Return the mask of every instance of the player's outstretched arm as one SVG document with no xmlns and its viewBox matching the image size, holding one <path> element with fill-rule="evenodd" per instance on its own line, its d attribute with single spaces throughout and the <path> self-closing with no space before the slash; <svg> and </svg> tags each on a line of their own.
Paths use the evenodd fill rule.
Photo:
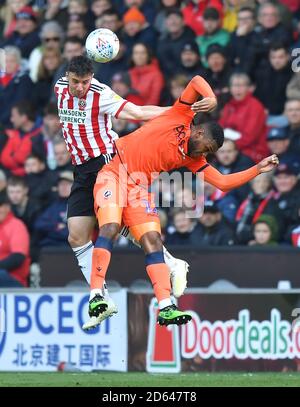
<svg viewBox="0 0 300 407">
<path fill-rule="evenodd" d="M 223 191 L 227 191 L 241 186 L 257 176 L 259 174 L 273 170 L 279 163 L 278 157 L 275 154 L 264 159 L 259 163 L 257 165 L 253 166 L 246 170 L 231 174 L 225 175 L 221 174 L 218 170 L 211 166 L 206 167 L 203 171 L 205 181 L 213 185 L 219 189 Z"/>
<path fill-rule="evenodd" d="M 151 119 L 159 115 L 169 109 L 171 107 L 162 107 L 149 105 L 143 106 L 139 106 L 134 104 L 130 102 L 128 102 L 120 113 L 118 117 L 118 118 L 128 120 L 133 120 L 146 121 Z"/>
<path fill-rule="evenodd" d="M 215 95 L 212 89 L 208 83 L 204 78 L 198 75 L 191 80 L 185 89 L 182 93 L 180 98 L 180 102 L 192 105 L 192 109 L 195 113 L 202 112 L 208 112 L 214 109 L 217 105 L 217 100 Z M 204 98 L 201 101 L 197 102 L 200 95 Z"/>
</svg>

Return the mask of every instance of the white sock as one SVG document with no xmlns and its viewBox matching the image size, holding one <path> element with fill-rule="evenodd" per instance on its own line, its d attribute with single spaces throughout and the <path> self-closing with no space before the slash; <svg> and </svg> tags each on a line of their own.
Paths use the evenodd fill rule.
<svg viewBox="0 0 300 407">
<path fill-rule="evenodd" d="M 90 284 L 92 267 L 92 258 L 93 250 L 94 246 L 92 241 L 90 241 L 84 245 L 80 247 L 72 248 L 73 251 L 77 259 L 78 263 L 79 266 L 88 284 Z M 101 292 L 101 295 L 108 296 L 108 290 L 106 284 L 104 280 L 103 287 L 103 292 Z"/>
<path fill-rule="evenodd" d="M 80 247 L 72 248 L 73 251 L 77 259 L 78 263 L 79 266 L 88 284 L 90 284 L 92 265 L 92 255 L 94 246 L 92 241 L 90 241 L 84 245 Z"/>
<path fill-rule="evenodd" d="M 172 302 L 170 298 L 167 298 L 161 301 L 159 301 L 159 308 L 160 310 L 168 306 L 172 305 Z"/>
</svg>

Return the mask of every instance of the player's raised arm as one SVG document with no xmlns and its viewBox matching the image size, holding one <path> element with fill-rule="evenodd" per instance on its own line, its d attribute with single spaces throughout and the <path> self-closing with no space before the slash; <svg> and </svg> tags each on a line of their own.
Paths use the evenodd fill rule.
<svg viewBox="0 0 300 407">
<path fill-rule="evenodd" d="M 143 106 L 139 106 L 134 104 L 130 102 L 126 103 L 126 104 L 123 109 L 118 116 L 118 118 L 128 120 L 135 120 L 146 121 L 151 119 L 159 115 L 169 109 L 171 107 L 162 107 L 150 105 Z"/>
<path fill-rule="evenodd" d="M 209 165 L 203 170 L 205 182 L 206 181 L 219 189 L 223 191 L 227 191 L 241 186 L 257 176 L 259 174 L 273 170 L 279 163 L 278 157 L 275 154 L 264 159 L 258 164 L 253 166 L 246 170 L 231 174 L 227 175 L 221 174 L 218 170 L 213 167 Z"/>
<path fill-rule="evenodd" d="M 208 112 L 214 109 L 217 105 L 217 100 L 215 95 L 212 89 L 206 80 L 202 76 L 197 75 L 191 80 L 182 93 L 180 98 L 180 102 L 187 104 L 192 105 L 192 109 L 195 113 L 202 112 Z M 204 98 L 201 101 L 197 102 L 200 95 Z"/>
</svg>

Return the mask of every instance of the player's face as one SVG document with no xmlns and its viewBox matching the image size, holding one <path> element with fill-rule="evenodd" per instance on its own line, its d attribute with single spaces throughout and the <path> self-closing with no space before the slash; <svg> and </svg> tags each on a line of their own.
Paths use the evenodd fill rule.
<svg viewBox="0 0 300 407">
<path fill-rule="evenodd" d="M 191 132 L 191 136 L 188 143 L 188 155 L 193 158 L 199 157 L 200 156 L 204 154 L 213 153 L 215 153 L 218 149 L 218 147 L 216 143 L 210 136 L 205 133 L 205 129 L 201 127 L 197 126 L 193 126 Z"/>
<path fill-rule="evenodd" d="M 92 74 L 84 75 L 86 76 L 81 77 L 75 74 L 76 73 L 69 72 L 67 75 L 69 82 L 69 90 L 70 94 L 74 97 L 81 98 L 85 95 L 90 87 L 90 86 L 93 76 Z"/>
</svg>

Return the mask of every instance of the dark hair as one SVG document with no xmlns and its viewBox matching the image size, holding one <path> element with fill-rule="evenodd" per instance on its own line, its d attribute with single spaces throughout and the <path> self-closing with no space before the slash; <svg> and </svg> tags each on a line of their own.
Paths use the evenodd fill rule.
<svg viewBox="0 0 300 407">
<path fill-rule="evenodd" d="M 28 186 L 26 182 L 24 177 L 17 176 L 13 176 L 9 178 L 7 182 L 7 186 L 22 186 L 24 188 L 28 188 Z"/>
<path fill-rule="evenodd" d="M 255 20 L 256 15 L 255 10 L 253 8 L 245 6 L 246 7 L 242 7 L 238 10 L 238 14 L 242 12 L 250 12 Z"/>
<path fill-rule="evenodd" d="M 119 21 L 120 19 L 120 15 L 116 9 L 115 8 L 112 8 L 105 10 L 101 15 L 100 17 L 102 18 L 104 16 L 115 16 L 115 14 L 118 18 Z"/>
<path fill-rule="evenodd" d="M 209 122 L 205 123 L 206 126 L 207 127 L 211 137 L 216 143 L 219 149 L 222 146 L 224 142 L 224 132 L 222 127 L 216 122 Z"/>
<path fill-rule="evenodd" d="M 283 50 L 287 53 L 289 53 L 289 50 L 285 43 L 281 42 L 275 42 L 277 43 L 272 43 L 270 47 L 270 52 L 279 51 L 277 50 L 285 49 Z"/>
<path fill-rule="evenodd" d="M 94 71 L 92 61 L 88 58 L 84 56 L 74 56 L 70 61 L 67 68 L 67 72 L 71 72 L 76 74 L 77 76 L 81 77 L 85 76 L 89 74 L 93 74 Z"/>
<path fill-rule="evenodd" d="M 222 127 L 216 122 L 210 121 L 203 123 L 203 116 L 199 113 L 195 115 L 193 120 L 192 123 L 193 126 L 202 126 L 204 125 L 207 129 L 211 138 L 215 141 L 219 149 L 223 144 L 224 142 L 224 132 Z"/>
<path fill-rule="evenodd" d="M 174 14 L 182 18 L 183 20 L 183 15 L 181 11 L 179 10 L 181 9 L 175 8 L 170 8 L 172 9 L 167 9 L 166 14 L 166 18 L 169 17 L 169 16 Z"/>
<path fill-rule="evenodd" d="M 147 55 L 147 65 L 151 63 L 153 59 L 153 55 L 152 51 L 148 45 L 142 42 L 137 42 L 133 45 L 132 49 L 129 64 L 130 67 L 135 67 L 135 65 L 133 59 L 133 50 L 137 45 L 141 45 L 146 49 Z"/>
<path fill-rule="evenodd" d="M 7 195 L 6 190 L 4 190 L 0 192 L 0 206 L 5 205 L 9 205 L 10 203 Z"/>
<path fill-rule="evenodd" d="M 26 162 L 29 159 L 35 159 L 39 161 L 41 163 L 45 164 L 45 162 L 42 156 L 37 153 L 33 153 L 29 154 L 26 158 Z"/>
<path fill-rule="evenodd" d="M 84 44 L 83 40 L 76 36 L 70 36 L 66 38 L 64 44 L 65 45 L 67 43 L 69 43 L 80 44 L 82 47 Z"/>
<path fill-rule="evenodd" d="M 26 100 L 22 100 L 14 104 L 12 107 L 13 108 L 17 109 L 17 110 L 20 115 L 26 115 L 29 121 L 35 122 L 36 118 L 36 110 L 33 105 Z"/>
</svg>

